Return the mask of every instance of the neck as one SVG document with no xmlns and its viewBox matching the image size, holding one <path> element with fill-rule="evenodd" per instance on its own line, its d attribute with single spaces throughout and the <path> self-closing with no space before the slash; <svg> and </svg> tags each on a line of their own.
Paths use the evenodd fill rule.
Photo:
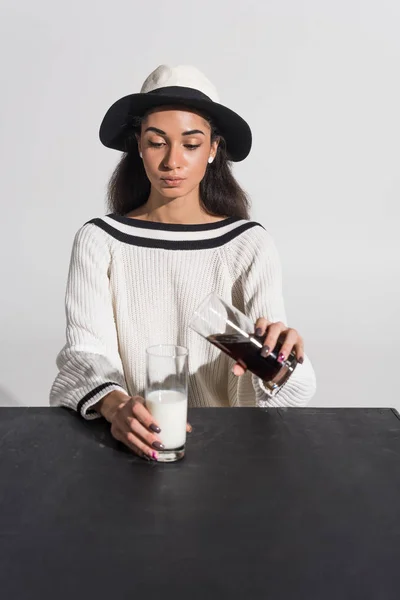
<svg viewBox="0 0 400 600">
<path fill-rule="evenodd" d="M 131 216 L 141 217 L 143 219 L 162 223 L 179 224 L 195 224 L 208 222 L 210 215 L 201 207 L 200 200 L 199 189 L 198 187 L 187 195 L 174 198 L 170 198 L 163 196 L 158 192 L 152 188 L 147 202 Z"/>
</svg>

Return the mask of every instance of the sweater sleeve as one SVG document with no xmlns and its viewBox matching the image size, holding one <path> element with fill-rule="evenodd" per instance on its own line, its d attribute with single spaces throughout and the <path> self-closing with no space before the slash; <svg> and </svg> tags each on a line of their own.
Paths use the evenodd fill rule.
<svg viewBox="0 0 400 600">
<path fill-rule="evenodd" d="M 260 317 L 265 317 L 268 321 L 275 322 L 280 321 L 287 325 L 282 289 L 282 271 L 280 257 L 278 251 L 271 234 L 262 227 L 256 227 L 251 232 L 253 242 L 242 250 L 248 254 L 247 268 L 243 277 L 243 294 L 245 313 L 255 322 Z M 251 377 L 256 396 L 256 406 L 283 407 L 287 406 L 298 407 L 306 405 L 314 395 L 316 391 L 316 378 L 310 358 L 305 354 L 303 364 L 298 364 L 288 380 L 272 398 L 263 381 L 251 373 Z"/>
<path fill-rule="evenodd" d="M 71 257 L 65 297 L 66 321 L 66 343 L 55 360 L 59 370 L 50 392 L 50 405 L 68 407 L 78 412 L 86 419 L 92 419 L 100 416 L 96 411 L 90 408 L 108 393 L 115 389 L 123 390 L 127 393 L 119 351 L 109 284 L 110 249 L 104 237 L 104 233 L 93 224 L 88 223 L 77 232 L 74 240 Z"/>
</svg>

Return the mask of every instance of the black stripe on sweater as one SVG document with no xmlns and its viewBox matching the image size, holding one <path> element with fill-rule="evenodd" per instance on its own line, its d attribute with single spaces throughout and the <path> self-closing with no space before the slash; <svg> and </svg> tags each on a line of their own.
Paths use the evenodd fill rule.
<svg viewBox="0 0 400 600">
<path fill-rule="evenodd" d="M 242 218 L 233 216 L 215 222 L 199 224 L 176 224 L 147 221 L 139 219 L 122 216 L 111 213 L 106 216 L 118 222 L 134 227 L 150 230 L 166 231 L 185 232 L 189 231 L 193 232 L 215 230 L 238 221 Z"/>
<path fill-rule="evenodd" d="M 244 224 L 225 234 L 216 238 L 200 240 L 168 240 L 144 238 L 127 234 L 116 229 L 104 221 L 100 218 L 96 218 L 89 221 L 85 224 L 94 224 L 116 239 L 124 243 L 141 247 L 165 249 L 170 250 L 194 250 L 209 249 L 219 247 L 230 241 L 245 231 L 254 227 L 263 225 L 256 222 L 251 222 Z"/>
<path fill-rule="evenodd" d="M 78 403 L 77 408 L 77 412 L 82 416 L 83 416 L 82 411 L 82 409 L 85 403 L 89 400 L 95 396 L 100 392 L 108 387 L 116 385 L 122 389 L 121 385 L 115 382 L 107 382 L 100 385 L 85 395 Z M 94 410 L 90 410 L 89 409 L 88 414 L 90 414 L 90 412 L 95 412 Z"/>
</svg>

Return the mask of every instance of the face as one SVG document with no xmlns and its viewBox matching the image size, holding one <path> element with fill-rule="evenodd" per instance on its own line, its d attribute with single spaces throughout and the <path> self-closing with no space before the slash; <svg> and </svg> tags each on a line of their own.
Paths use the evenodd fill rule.
<svg viewBox="0 0 400 600">
<path fill-rule="evenodd" d="M 209 123 L 199 114 L 195 111 L 180 107 L 162 107 L 148 113 L 142 123 L 140 136 L 137 136 L 139 150 L 142 154 L 144 167 L 148 178 L 152 186 L 162 195 L 169 198 L 174 198 L 186 195 L 198 187 L 205 174 L 210 156 L 215 157 L 218 144 L 218 140 L 211 143 L 211 129 Z"/>
</svg>

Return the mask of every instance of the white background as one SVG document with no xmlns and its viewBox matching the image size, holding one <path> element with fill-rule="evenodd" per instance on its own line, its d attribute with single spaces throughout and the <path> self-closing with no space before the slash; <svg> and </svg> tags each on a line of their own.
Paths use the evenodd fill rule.
<svg viewBox="0 0 400 600">
<path fill-rule="evenodd" d="M 74 232 L 87 220 L 105 213 L 105 186 L 121 154 L 103 147 L 98 138 L 98 127 L 108 107 L 121 96 L 139 91 L 144 78 L 160 64 L 193 64 L 203 71 L 219 89 L 221 101 L 243 116 L 253 129 L 254 143 L 249 159 L 235 166 L 234 173 L 253 198 L 253 216 L 273 234 L 283 263 L 285 304 L 290 326 L 300 330 L 317 375 L 318 389 L 312 406 L 400 406 L 398 383 L 399 307 L 400 97 L 400 3 L 396 0 L 249 0 L 245 2 L 176 0 L 144 2 L 128 0 L 98 1 L 2 0 L 0 10 L 1 114 L 1 239 L 2 291 L 0 297 L 0 404 L 47 405 L 50 386 L 56 374 L 55 358 L 64 343 L 64 291 Z"/>
</svg>

